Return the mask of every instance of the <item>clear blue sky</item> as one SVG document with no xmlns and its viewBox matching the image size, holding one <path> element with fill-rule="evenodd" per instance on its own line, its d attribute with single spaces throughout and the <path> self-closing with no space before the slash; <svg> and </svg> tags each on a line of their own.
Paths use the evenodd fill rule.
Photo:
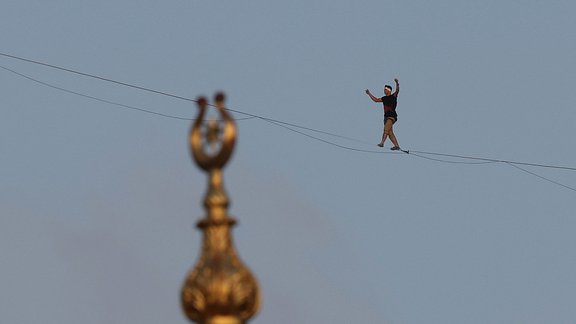
<svg viewBox="0 0 576 324">
<path fill-rule="evenodd" d="M 381 96 L 383 85 L 397 77 L 401 84 L 396 132 L 402 148 L 576 167 L 574 144 L 576 86 L 576 4 L 572 1 L 199 1 L 62 1 L 5 1 L 0 12 L 0 51 L 192 98 L 225 90 L 229 108 L 351 137 L 362 142 L 322 137 L 340 145 L 376 151 L 382 127 L 382 109 L 364 94 L 366 87 Z M 232 200 L 231 214 L 240 220 L 233 233 L 242 258 L 252 269 L 262 286 L 263 306 L 253 323 L 388 323 L 392 324 L 501 323 L 574 323 L 576 316 L 575 192 L 502 163 L 474 165 L 441 163 L 403 154 L 373 154 L 340 149 L 253 118 L 239 122 L 239 143 L 224 178 Z M 191 163 L 185 140 L 191 123 L 142 113 L 54 90 L 0 68 L 0 322 L 24 324 L 187 323 L 180 311 L 179 294 L 184 278 L 197 259 L 201 235 L 193 226 L 203 214 L 201 203 L 206 177 Z M 192 117 L 196 107 L 192 104 L 1 57 L 0 66 L 73 91 L 167 114 Z M 523 166 L 527 171 L 576 188 L 576 172 Z"/>
</svg>

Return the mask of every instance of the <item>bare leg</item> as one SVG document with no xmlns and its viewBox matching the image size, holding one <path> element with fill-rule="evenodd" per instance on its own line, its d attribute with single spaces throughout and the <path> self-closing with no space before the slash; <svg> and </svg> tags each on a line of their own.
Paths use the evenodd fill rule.
<svg viewBox="0 0 576 324">
<path fill-rule="evenodd" d="M 382 147 L 384 143 L 387 138 L 388 134 L 385 132 L 383 132 L 382 138 L 380 143 L 377 145 Z"/>
<path fill-rule="evenodd" d="M 390 128 L 389 135 L 390 139 L 395 147 L 400 147 L 398 143 L 397 139 L 393 131 L 393 128 Z"/>
<path fill-rule="evenodd" d="M 384 120 L 384 128 L 381 141 L 378 145 L 379 147 L 383 147 L 384 143 L 387 138 L 388 135 L 386 131 L 386 120 Z"/>
</svg>

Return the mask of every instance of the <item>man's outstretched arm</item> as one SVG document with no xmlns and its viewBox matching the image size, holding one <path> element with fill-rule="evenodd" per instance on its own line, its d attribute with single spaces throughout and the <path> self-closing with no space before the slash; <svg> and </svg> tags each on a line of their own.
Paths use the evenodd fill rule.
<svg viewBox="0 0 576 324">
<path fill-rule="evenodd" d="M 380 98 L 378 98 L 371 94 L 371 93 L 367 88 L 366 91 L 365 91 L 374 102 L 382 102 L 382 99 Z"/>
</svg>

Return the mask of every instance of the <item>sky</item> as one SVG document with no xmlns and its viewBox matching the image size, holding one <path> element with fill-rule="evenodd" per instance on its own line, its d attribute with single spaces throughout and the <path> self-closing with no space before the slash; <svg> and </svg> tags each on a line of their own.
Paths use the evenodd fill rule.
<svg viewBox="0 0 576 324">
<path fill-rule="evenodd" d="M 395 153 L 376 147 L 382 132 L 382 107 L 368 99 L 365 89 L 381 97 L 383 86 L 399 78 L 398 121 L 393 128 L 403 149 L 576 168 L 574 142 L 576 86 L 576 4 L 571 1 L 341 1 L 235 1 L 22 0 L 4 1 L 0 15 L 0 52 L 190 98 L 226 91 L 228 108 L 342 136 L 336 137 L 297 128 L 323 142 L 257 118 L 238 121 L 239 138 L 233 157 L 225 170 L 225 184 L 231 200 L 230 214 L 240 222 L 232 231 L 240 256 L 260 282 L 263 302 L 260 312 L 250 323 L 402 323 L 573 323 L 576 316 L 576 216 L 576 171 L 501 163 L 463 164 L 476 161 L 429 155 L 422 156 L 456 163 L 435 161 L 412 154 Z M 201 233 L 194 226 L 204 214 L 202 203 L 207 178 L 191 161 L 186 141 L 190 122 L 126 108 L 133 107 L 193 119 L 196 104 L 0 56 L 0 319 L 1 323 L 27 324 L 108 323 L 188 323 L 180 308 L 180 288 L 199 255 Z M 58 90 L 54 87 L 125 105 L 119 106 Z M 46 86 L 21 75 L 53 85 Z"/>
</svg>

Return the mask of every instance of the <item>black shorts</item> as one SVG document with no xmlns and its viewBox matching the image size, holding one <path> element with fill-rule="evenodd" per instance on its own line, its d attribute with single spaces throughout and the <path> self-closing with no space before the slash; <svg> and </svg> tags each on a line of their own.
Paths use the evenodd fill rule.
<svg viewBox="0 0 576 324">
<path fill-rule="evenodd" d="M 397 116 L 385 116 L 384 121 L 385 123 L 388 119 L 392 119 L 394 124 L 398 119 Z"/>
</svg>

